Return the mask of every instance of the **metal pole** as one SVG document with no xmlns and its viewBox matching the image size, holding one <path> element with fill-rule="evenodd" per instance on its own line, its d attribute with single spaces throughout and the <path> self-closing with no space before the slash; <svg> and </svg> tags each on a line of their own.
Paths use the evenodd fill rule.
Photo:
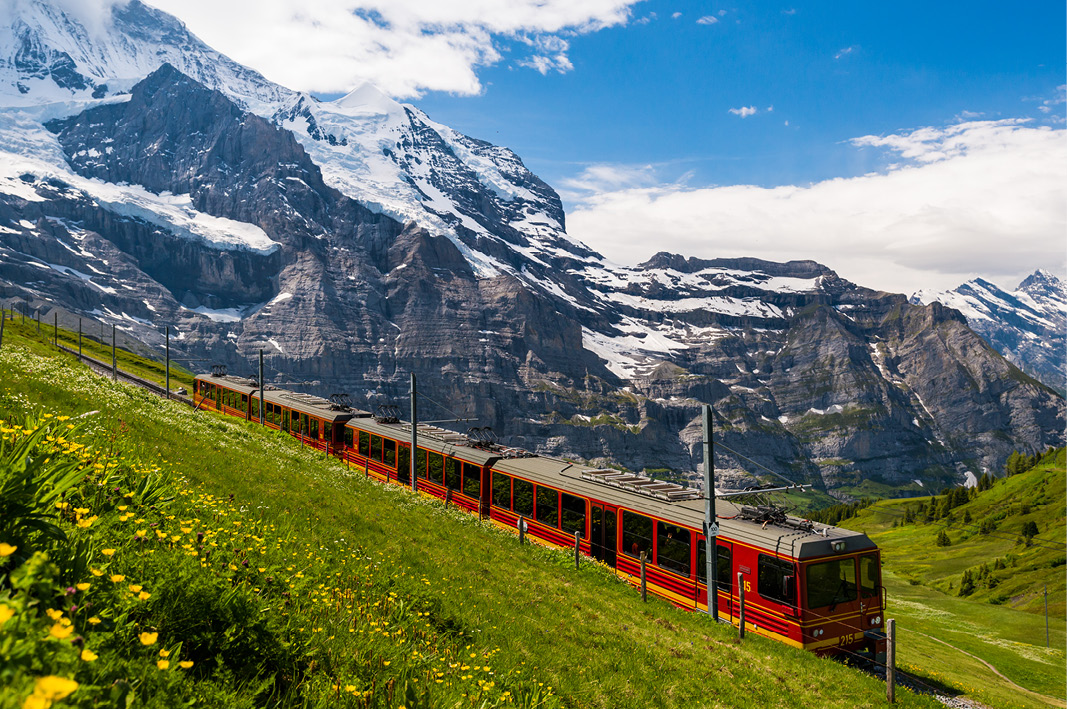
<svg viewBox="0 0 1067 709">
<path fill-rule="evenodd" d="M 887 694 L 887 702 L 895 703 L 895 619 L 887 619 L 886 623 L 887 645 L 886 668 Z"/>
<path fill-rule="evenodd" d="M 259 380 L 260 396 L 259 417 L 261 425 L 265 425 L 265 393 L 264 370 L 264 350 L 260 348 L 259 355 Z M 346 454 L 346 466 L 347 464 L 347 452 Z"/>
<path fill-rule="evenodd" d="M 78 349 L 79 359 L 83 358 L 82 357 L 82 318 L 79 317 L 79 326 L 78 345 Z"/>
<path fill-rule="evenodd" d="M 165 366 L 166 372 L 165 376 L 166 398 L 170 399 L 171 395 L 169 364 L 170 360 L 169 351 L 169 326 L 165 326 L 165 340 L 166 362 Z"/>
<path fill-rule="evenodd" d="M 54 314 L 54 343 L 53 341 L 54 346 L 58 347 L 58 313 L 57 310 Z"/>
<path fill-rule="evenodd" d="M 576 570 L 579 569 L 580 563 L 580 541 L 581 535 L 580 531 L 574 531 L 574 557 Z"/>
<path fill-rule="evenodd" d="M 1044 605 L 1045 609 L 1046 631 L 1046 647 L 1049 648 L 1049 628 L 1048 613 L 1047 590 L 1047 583 L 1045 583 L 1044 588 Z"/>
<path fill-rule="evenodd" d="M 116 327 L 114 324 L 112 327 L 112 370 L 113 380 L 117 378 L 117 368 L 116 345 Z"/>
<path fill-rule="evenodd" d="M 6 318 L 6 314 L 3 309 L 0 309 L 0 346 L 2 346 L 3 334 L 4 325 L 4 321 Z"/>
<path fill-rule="evenodd" d="M 520 515 L 518 522 L 519 537 L 520 545 L 524 545 L 525 541 L 526 522 L 525 517 Z"/>
<path fill-rule="evenodd" d="M 739 602 L 739 639 L 743 639 L 745 635 L 745 601 L 743 575 L 743 572 L 737 572 L 737 583 Z"/>
<path fill-rule="evenodd" d="M 715 501 L 712 431 L 711 420 L 712 414 L 711 405 L 703 405 L 702 410 L 705 503 L 705 523 L 707 596 L 708 612 L 714 620 L 718 621 L 717 576 L 717 538 L 718 530 Z"/>
<path fill-rule="evenodd" d="M 40 334 L 40 310 L 38 309 L 36 310 L 35 311 L 35 317 L 37 328 L 37 334 Z"/>
<path fill-rule="evenodd" d="M 647 557 L 646 552 L 642 551 L 640 555 L 640 579 L 641 597 L 643 602 L 647 602 L 647 588 L 646 565 L 646 559 Z"/>
<path fill-rule="evenodd" d="M 417 471 L 416 462 L 418 457 L 417 452 L 417 423 L 416 400 L 416 376 L 413 371 L 410 375 L 410 418 L 411 424 L 410 445 L 411 487 L 413 492 L 417 492 L 418 488 L 417 479 Z"/>
</svg>

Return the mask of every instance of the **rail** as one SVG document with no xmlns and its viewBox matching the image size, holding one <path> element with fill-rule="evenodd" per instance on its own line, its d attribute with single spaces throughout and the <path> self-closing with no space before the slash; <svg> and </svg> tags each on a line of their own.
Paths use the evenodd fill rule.
<svg viewBox="0 0 1067 709">
<path fill-rule="evenodd" d="M 167 397 L 167 391 L 165 387 L 154 382 L 116 368 L 114 370 L 116 376 L 161 396 Z M 63 345 L 58 345 L 57 348 L 73 355 L 90 366 L 107 374 L 113 371 L 110 363 L 95 358 Z M 194 403 L 190 397 L 170 392 L 170 398 L 181 402 L 194 407 Z"/>
</svg>

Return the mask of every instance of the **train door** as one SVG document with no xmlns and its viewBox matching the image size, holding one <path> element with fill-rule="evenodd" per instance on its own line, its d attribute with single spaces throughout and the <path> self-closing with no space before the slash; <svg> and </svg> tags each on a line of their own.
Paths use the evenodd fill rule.
<svg viewBox="0 0 1067 709">
<path fill-rule="evenodd" d="M 737 610 L 737 602 L 736 575 L 733 554 L 733 543 L 721 540 L 717 544 L 717 566 L 716 570 L 718 589 L 718 610 L 720 618 L 728 618 L 732 620 Z M 697 576 L 699 583 L 697 589 L 697 606 L 701 609 L 707 610 L 707 596 L 706 591 L 702 592 L 699 584 L 707 584 L 706 575 L 707 564 L 705 539 L 700 538 L 698 542 L 697 561 Z"/>
<path fill-rule="evenodd" d="M 594 558 L 613 567 L 616 563 L 617 535 L 617 508 L 592 502 L 591 507 L 590 542 L 591 552 Z"/>
</svg>

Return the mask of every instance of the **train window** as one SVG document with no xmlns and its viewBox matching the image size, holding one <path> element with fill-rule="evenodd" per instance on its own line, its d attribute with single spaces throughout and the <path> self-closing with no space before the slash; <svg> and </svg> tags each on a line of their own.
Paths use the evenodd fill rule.
<svg viewBox="0 0 1067 709">
<path fill-rule="evenodd" d="M 281 426 L 282 430 L 287 432 L 290 431 L 290 418 L 288 410 L 283 410 L 282 415 L 282 422 Z"/>
<path fill-rule="evenodd" d="M 248 395 L 241 395 L 241 405 L 240 407 L 243 412 L 248 412 Z"/>
<path fill-rule="evenodd" d="M 358 435 L 358 454 L 366 459 L 370 454 L 370 434 L 364 431 L 360 431 Z"/>
<path fill-rule="evenodd" d="M 460 462 L 453 458 L 445 458 L 445 486 L 450 489 L 457 490 L 461 488 L 461 466 Z"/>
<path fill-rule="evenodd" d="M 443 484 L 443 478 L 444 462 L 442 454 L 431 452 L 428 455 L 428 479 L 432 482 L 439 484 Z"/>
<path fill-rule="evenodd" d="M 401 482 L 406 483 L 410 483 L 411 479 L 411 469 L 410 446 L 399 445 L 397 449 L 397 479 Z"/>
<path fill-rule="evenodd" d="M 353 438 L 354 436 L 352 428 L 346 427 L 344 429 L 344 445 L 350 448 L 353 446 Z"/>
<path fill-rule="evenodd" d="M 807 602 L 809 608 L 835 607 L 839 603 L 855 600 L 857 592 L 854 557 L 846 557 L 810 565 L 805 569 Z"/>
<path fill-rule="evenodd" d="M 416 457 L 416 466 L 417 474 L 420 479 L 426 479 L 427 455 L 426 450 L 418 447 Z"/>
<path fill-rule="evenodd" d="M 319 420 L 314 418 L 309 418 L 309 426 L 308 430 L 310 438 L 317 440 L 319 439 Z"/>
<path fill-rule="evenodd" d="M 859 560 L 860 595 L 864 597 L 876 596 L 879 592 L 880 580 L 879 566 L 877 556 L 873 554 L 861 556 Z"/>
<path fill-rule="evenodd" d="M 691 536 L 690 530 L 662 522 L 658 522 L 656 564 L 665 569 L 686 577 L 690 575 L 690 564 Z"/>
<path fill-rule="evenodd" d="M 586 508 L 585 499 L 565 493 L 561 493 L 562 500 L 561 509 L 561 528 L 566 532 L 572 534 L 577 531 L 584 537 L 585 535 L 585 528 Z"/>
<path fill-rule="evenodd" d="M 651 555 L 652 545 L 653 522 L 650 518 L 628 511 L 622 511 L 623 545 L 622 549 L 624 553 L 633 557 L 639 557 L 641 552 Z"/>
<path fill-rule="evenodd" d="M 559 511 L 559 491 L 539 485 L 536 490 L 536 521 L 551 527 L 558 527 Z"/>
<path fill-rule="evenodd" d="M 793 562 L 766 555 L 761 553 L 758 558 L 757 581 L 757 590 L 762 597 L 792 606 L 795 599 L 795 567 Z"/>
<path fill-rule="evenodd" d="M 382 462 L 382 456 L 383 440 L 381 436 L 375 435 L 371 435 L 370 440 L 370 459 L 378 462 Z"/>
<path fill-rule="evenodd" d="M 389 439 L 384 439 L 384 462 L 388 467 L 396 467 L 396 442 Z"/>
<path fill-rule="evenodd" d="M 463 493 L 468 496 L 473 498 L 480 499 L 481 495 L 481 468 L 476 465 L 468 463 L 463 463 Z"/>
<path fill-rule="evenodd" d="M 528 517 L 532 517 L 534 509 L 534 488 L 533 484 L 527 481 L 516 478 L 513 482 L 513 511 L 518 514 Z"/>
<path fill-rule="evenodd" d="M 511 477 L 497 472 L 492 472 L 492 504 L 507 510 L 511 509 Z"/>
<path fill-rule="evenodd" d="M 259 399 L 253 398 L 251 402 L 252 406 L 252 410 L 251 414 L 253 418 L 258 419 L 259 415 Z"/>
</svg>

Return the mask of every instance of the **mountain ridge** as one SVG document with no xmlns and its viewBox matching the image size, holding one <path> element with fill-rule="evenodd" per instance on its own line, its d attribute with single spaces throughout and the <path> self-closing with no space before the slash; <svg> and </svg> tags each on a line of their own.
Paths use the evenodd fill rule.
<svg viewBox="0 0 1067 709">
<path fill-rule="evenodd" d="M 13 104 L 0 108 L 0 298 L 57 304 L 107 320 L 158 344 L 160 323 L 167 323 L 189 356 L 207 356 L 241 370 L 263 349 L 274 372 L 323 394 L 345 389 L 362 406 L 405 396 L 408 372 L 416 372 L 429 395 L 498 429 L 509 442 L 546 452 L 651 468 L 674 467 L 694 473 L 700 460 L 698 405 L 712 402 L 722 440 L 747 457 L 848 496 L 873 485 L 897 491 L 916 478 L 940 485 L 997 467 L 1013 448 L 1057 445 L 1063 438 L 1064 400 L 1014 372 L 948 307 L 910 305 L 905 296 L 861 288 L 811 260 L 781 264 L 755 259 L 696 259 L 662 252 L 636 268 L 618 266 L 568 236 L 560 198 L 509 150 L 462 135 L 365 85 L 331 104 L 277 86 L 231 62 L 221 72 L 207 61 L 216 55 L 174 19 L 131 0 L 111 28 L 110 47 L 147 37 L 129 56 L 148 56 L 153 42 L 171 42 L 156 52 L 160 62 L 136 82 L 102 80 L 56 96 L 8 90 Z M 721 451 L 715 463 L 727 484 L 748 485 L 756 469 Z M 0 86 L 18 86 L 18 71 L 0 65 Z M 109 94 L 91 98 L 105 84 Z"/>
</svg>

